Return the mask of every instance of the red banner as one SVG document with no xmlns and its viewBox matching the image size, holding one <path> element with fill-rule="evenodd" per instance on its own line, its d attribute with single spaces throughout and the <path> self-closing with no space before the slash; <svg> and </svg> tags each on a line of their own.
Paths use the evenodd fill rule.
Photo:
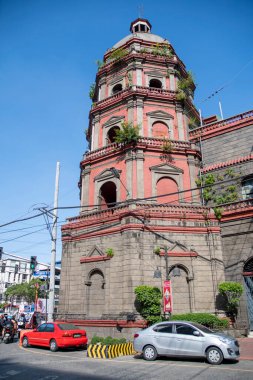
<svg viewBox="0 0 253 380">
<path fill-rule="evenodd" d="M 172 296 L 171 281 L 169 280 L 165 280 L 163 284 L 163 307 L 164 313 L 171 313 L 172 311 Z"/>
</svg>

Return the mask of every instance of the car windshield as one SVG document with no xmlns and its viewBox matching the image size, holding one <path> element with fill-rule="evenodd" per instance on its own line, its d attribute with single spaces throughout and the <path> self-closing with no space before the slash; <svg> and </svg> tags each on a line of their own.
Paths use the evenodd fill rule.
<svg viewBox="0 0 253 380">
<path fill-rule="evenodd" d="M 197 328 L 203 332 L 209 334 L 213 333 L 213 331 L 206 327 L 198 323 L 191 323 L 191 325 Z"/>
<path fill-rule="evenodd" d="M 72 324 L 65 323 L 63 324 L 58 324 L 58 327 L 62 330 L 77 330 L 80 328 Z"/>
</svg>

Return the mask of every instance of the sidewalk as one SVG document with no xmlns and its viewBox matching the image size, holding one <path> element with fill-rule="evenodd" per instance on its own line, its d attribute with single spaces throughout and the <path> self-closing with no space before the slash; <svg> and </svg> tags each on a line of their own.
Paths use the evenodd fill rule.
<svg viewBox="0 0 253 380">
<path fill-rule="evenodd" d="M 239 343 L 240 347 L 240 360 L 253 360 L 253 338 L 238 338 Z"/>
</svg>

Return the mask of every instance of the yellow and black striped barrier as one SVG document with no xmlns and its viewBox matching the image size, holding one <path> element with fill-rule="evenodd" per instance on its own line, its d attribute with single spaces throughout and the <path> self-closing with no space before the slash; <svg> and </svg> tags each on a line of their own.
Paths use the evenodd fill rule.
<svg viewBox="0 0 253 380">
<path fill-rule="evenodd" d="M 107 345 L 99 344 L 89 344 L 88 347 L 87 352 L 87 356 L 91 358 L 110 359 L 120 356 L 133 355 L 136 353 L 133 347 L 133 343 L 124 343 L 120 344 Z"/>
</svg>

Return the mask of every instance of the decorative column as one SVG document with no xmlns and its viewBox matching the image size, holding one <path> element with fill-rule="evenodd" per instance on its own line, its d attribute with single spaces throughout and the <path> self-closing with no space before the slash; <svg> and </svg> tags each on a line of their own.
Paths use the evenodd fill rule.
<svg viewBox="0 0 253 380">
<path fill-rule="evenodd" d="M 81 177 L 81 206 L 88 206 L 89 204 L 89 193 L 90 185 L 89 187 L 90 176 L 91 168 L 90 170 L 90 165 L 86 165 L 85 169 L 82 170 Z M 84 210 L 81 210 L 81 214 L 83 211 Z"/>
</svg>

